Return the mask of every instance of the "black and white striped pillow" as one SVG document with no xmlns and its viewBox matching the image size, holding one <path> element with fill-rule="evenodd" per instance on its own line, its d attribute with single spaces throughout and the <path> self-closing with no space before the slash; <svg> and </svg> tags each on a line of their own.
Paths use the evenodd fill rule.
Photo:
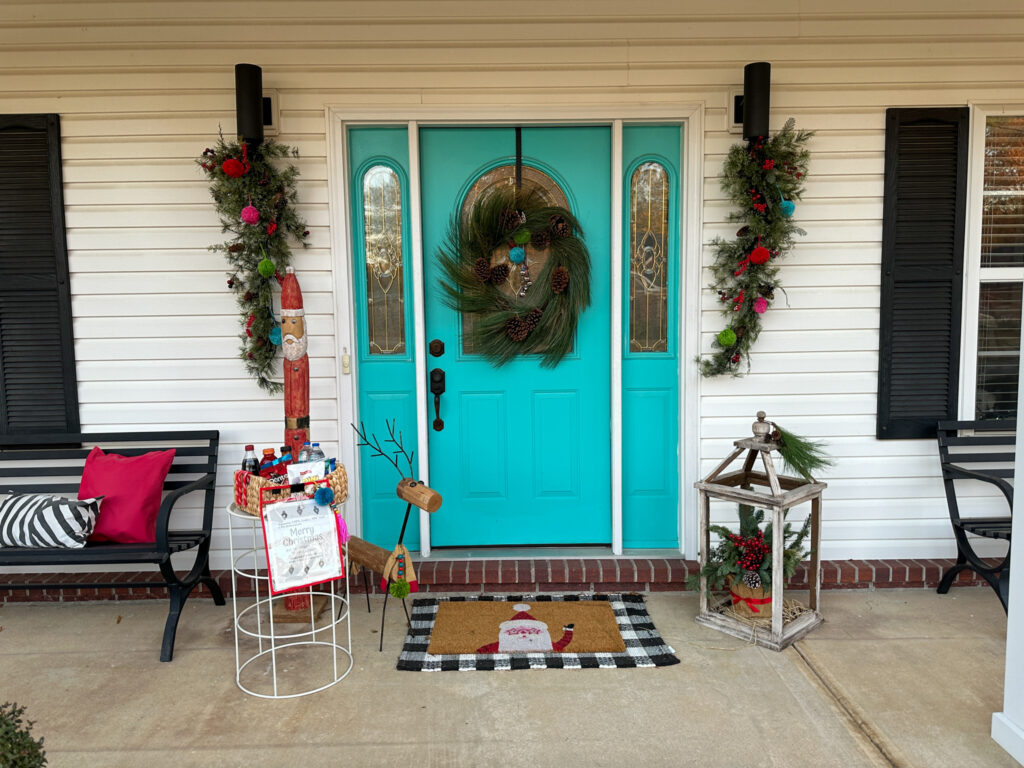
<svg viewBox="0 0 1024 768">
<path fill-rule="evenodd" d="M 83 548 L 96 523 L 102 497 L 82 500 L 69 499 L 47 494 L 17 494 L 6 497 L 0 504 L 0 547 L 28 547 L 39 548 L 48 547 Z"/>
</svg>

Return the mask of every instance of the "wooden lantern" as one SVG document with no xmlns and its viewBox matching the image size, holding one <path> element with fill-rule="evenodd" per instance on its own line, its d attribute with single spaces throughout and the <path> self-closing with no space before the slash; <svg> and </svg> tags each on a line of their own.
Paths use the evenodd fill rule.
<svg viewBox="0 0 1024 768">
<path fill-rule="evenodd" d="M 695 483 L 699 496 L 699 563 L 702 570 L 710 555 L 710 503 L 712 498 L 763 509 L 772 517 L 772 556 L 771 629 L 755 627 L 713 609 L 707 596 L 706 578 L 701 574 L 698 622 L 743 639 L 752 639 L 759 645 L 775 650 L 780 650 L 809 632 L 824 620 L 819 612 L 821 495 L 828 484 L 777 474 L 771 454 L 780 448 L 771 438 L 772 429 L 761 410 L 752 426 L 753 437 L 734 441 L 734 450 L 702 481 Z M 787 509 L 809 501 L 811 505 L 809 596 L 809 610 L 788 623 L 784 623 L 783 601 L 784 589 L 783 566 L 784 536 L 784 514 Z M 731 464 L 746 451 L 746 456 L 740 469 L 727 472 Z M 754 467 L 759 461 L 761 469 Z"/>
</svg>

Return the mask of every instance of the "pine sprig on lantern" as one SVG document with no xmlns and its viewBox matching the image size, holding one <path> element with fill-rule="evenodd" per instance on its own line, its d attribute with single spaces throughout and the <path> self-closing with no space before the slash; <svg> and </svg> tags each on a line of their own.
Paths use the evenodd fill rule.
<svg viewBox="0 0 1024 768">
<path fill-rule="evenodd" d="M 250 152 L 242 141 L 225 141 L 222 133 L 215 147 L 206 149 L 197 162 L 206 174 L 222 230 L 230 238 L 209 248 L 226 256 L 229 268 L 227 286 L 236 295 L 242 329 L 240 355 L 249 373 L 266 392 L 273 394 L 282 391 L 283 385 L 273 379 L 280 337 L 273 307 L 273 287 L 291 261 L 290 238 L 306 247 L 309 233 L 304 222 L 295 209 L 297 168 L 290 163 L 279 169 L 274 162 L 297 156 L 297 151 L 272 141 L 264 142 L 256 152 Z"/>
<path fill-rule="evenodd" d="M 436 258 L 447 280 L 441 282 L 445 302 L 456 311 L 474 316 L 470 340 L 474 349 L 498 367 L 523 354 L 540 354 L 542 367 L 554 367 L 570 352 L 579 315 L 590 303 L 590 261 L 578 221 L 564 208 L 548 205 L 535 195 L 518 195 L 512 190 L 498 190 L 474 204 L 465 220 L 456 214 Z M 536 251 L 547 250 L 548 260 L 539 273 L 532 276 L 529 290 L 514 296 L 502 288 L 511 270 L 519 269 L 528 247 Z M 512 259 L 512 251 L 521 250 L 519 263 Z"/>
<path fill-rule="evenodd" d="M 778 282 L 778 259 L 792 247 L 795 236 L 807 234 L 792 221 L 794 202 L 801 199 L 810 154 L 805 145 L 814 132 L 795 130 L 795 122 L 791 117 L 779 132 L 771 138 L 761 137 L 731 147 L 725 163 L 721 179 L 722 188 L 737 209 L 728 215 L 728 221 L 743 224 L 731 241 L 717 236 L 711 243 L 715 261 L 709 268 L 712 274 L 711 290 L 716 290 L 729 323 L 712 342 L 712 352 L 699 361 L 702 375 L 708 377 L 729 373 L 738 377 L 742 361 L 749 363 L 748 355 L 761 330 L 761 315 L 770 308 Z"/>
<path fill-rule="evenodd" d="M 812 474 L 817 471 L 827 469 L 834 465 L 834 460 L 825 453 L 825 447 L 823 443 L 807 439 L 774 425 L 778 434 L 775 440 L 779 446 L 779 451 L 785 465 L 808 481 L 812 481 Z"/>
</svg>

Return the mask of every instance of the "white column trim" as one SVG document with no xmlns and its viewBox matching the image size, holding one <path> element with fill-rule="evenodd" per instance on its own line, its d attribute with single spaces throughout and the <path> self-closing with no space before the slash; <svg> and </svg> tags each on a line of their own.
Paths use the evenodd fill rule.
<svg viewBox="0 0 1024 768">
<path fill-rule="evenodd" d="M 622 453 L 623 423 L 622 413 L 623 393 L 622 380 L 623 318 L 623 190 L 623 156 L 623 120 L 617 119 L 611 123 L 610 224 L 610 352 L 611 500 L 611 515 L 612 553 L 620 556 L 623 551 L 623 476 Z"/>
<path fill-rule="evenodd" d="M 352 535 L 362 535 L 360 471 L 360 457 L 354 432 L 349 425 L 358 422 L 358 373 L 355 331 L 355 318 L 351 231 L 348 203 L 350 199 L 347 136 L 345 123 L 340 113 L 327 109 L 327 126 L 328 208 L 331 225 L 332 273 L 332 292 L 335 323 L 336 358 L 338 390 L 338 459 L 347 468 L 349 479 L 349 497 L 346 503 L 344 516 Z M 347 375 L 342 373 L 342 356 L 347 351 L 352 361 L 351 373 Z"/>
<path fill-rule="evenodd" d="M 1007 622 L 1003 712 L 993 713 L 990 731 L 992 738 L 1019 762 L 1024 763 L 1024 568 L 1020 567 L 1024 553 L 1024 504 L 1021 495 L 1016 495 L 1014 501 L 1010 559 L 1019 565 L 1010 571 L 1009 599 Z M 1019 429 L 1017 433 L 1014 471 L 1016 477 L 1024 477 L 1024 436 Z M 1024 376 L 1020 376 L 1018 387 L 1018 402 L 1024 402 Z M 1024 307 L 1022 307 L 1022 320 L 1024 320 Z"/>
<path fill-rule="evenodd" d="M 418 463 L 419 479 L 429 485 L 429 432 L 427 402 L 427 369 L 425 329 L 424 265 L 421 208 L 420 159 L 418 125 L 417 121 L 409 121 L 408 126 L 409 177 L 409 194 L 412 280 L 413 292 L 414 344 L 414 357 L 416 365 L 416 377 L 415 388 L 418 443 Z M 419 510 L 420 544 L 420 554 L 424 557 L 430 556 L 430 516 L 425 510 Z"/>
<path fill-rule="evenodd" d="M 700 353 L 701 313 L 701 298 L 703 286 L 703 173 L 705 136 L 704 129 L 704 107 L 702 103 L 692 108 L 684 118 L 681 154 L 683 169 L 681 174 L 682 190 L 680 215 L 682 228 L 680 263 L 681 269 L 679 332 L 683 350 L 679 357 L 680 374 L 679 409 L 680 418 L 679 495 L 680 517 L 680 553 L 696 560 L 698 544 L 698 496 L 693 484 L 700 479 L 700 408 L 702 379 L 695 361 Z"/>
</svg>

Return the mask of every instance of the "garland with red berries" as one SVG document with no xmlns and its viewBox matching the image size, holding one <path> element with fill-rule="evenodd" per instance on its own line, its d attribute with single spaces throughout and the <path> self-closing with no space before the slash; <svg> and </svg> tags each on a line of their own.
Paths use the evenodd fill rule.
<svg viewBox="0 0 1024 768">
<path fill-rule="evenodd" d="M 749 371 L 748 353 L 761 330 L 761 317 L 770 307 L 779 286 L 777 260 L 792 246 L 794 236 L 807 234 L 793 223 L 794 201 L 801 199 L 810 154 L 805 145 L 814 132 L 794 130 L 795 122 L 791 117 L 779 132 L 771 138 L 758 137 L 731 147 L 724 166 L 720 185 L 738 209 L 729 214 L 728 221 L 743 223 L 732 241 L 717 237 L 711 242 L 715 261 L 710 267 L 713 277 L 710 288 L 717 292 L 729 324 L 718 333 L 712 344 L 712 351 L 699 360 L 702 376 L 709 377 L 725 374 L 741 375 L 740 364 L 746 360 Z"/>
<path fill-rule="evenodd" d="M 226 142 L 222 134 L 214 148 L 206 148 L 197 162 L 206 173 L 223 232 L 231 234 L 227 241 L 210 246 L 210 250 L 224 253 L 229 265 L 227 285 L 237 299 L 242 327 L 240 356 L 250 374 L 262 389 L 273 395 L 282 391 L 282 383 L 273 379 L 281 333 L 273 308 L 273 283 L 280 280 L 291 259 L 289 236 L 306 248 L 309 231 L 295 209 L 297 168 L 290 164 L 280 170 L 273 161 L 297 156 L 297 151 L 271 141 L 264 142 L 256 151 L 249 151 L 244 141 Z"/>
</svg>

